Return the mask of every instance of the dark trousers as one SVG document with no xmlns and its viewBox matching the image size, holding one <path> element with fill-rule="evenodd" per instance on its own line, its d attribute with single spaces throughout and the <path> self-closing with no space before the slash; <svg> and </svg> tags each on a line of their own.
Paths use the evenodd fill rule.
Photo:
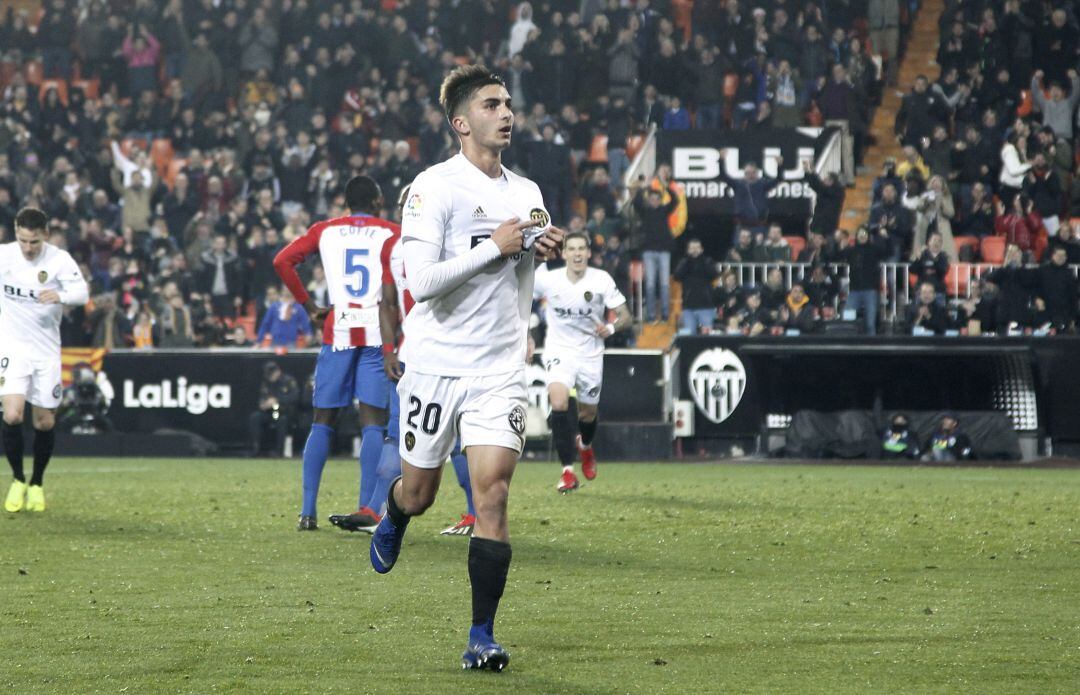
<svg viewBox="0 0 1080 695">
<path fill-rule="evenodd" d="M 283 454 L 285 439 L 291 430 L 292 417 L 278 410 L 276 418 L 273 410 L 259 410 L 252 413 L 249 417 L 249 431 L 253 454 L 258 455 L 263 449 L 262 445 L 265 437 L 272 433 L 274 440 L 274 449 L 272 453 L 279 456 Z"/>
</svg>

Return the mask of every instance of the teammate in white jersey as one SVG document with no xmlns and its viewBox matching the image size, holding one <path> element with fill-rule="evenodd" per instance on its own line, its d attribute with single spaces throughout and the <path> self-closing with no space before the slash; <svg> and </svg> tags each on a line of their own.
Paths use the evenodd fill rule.
<svg viewBox="0 0 1080 695">
<path fill-rule="evenodd" d="M 573 470 L 575 441 L 569 415 L 569 393 L 576 388 L 578 427 L 576 446 L 581 455 L 583 475 L 589 480 L 596 478 L 596 466 L 592 443 L 597 427 L 597 409 L 602 385 L 604 340 L 617 331 L 629 326 L 632 320 L 625 298 L 608 272 L 588 266 L 591 254 L 589 241 L 585 233 L 573 233 L 566 236 L 562 255 L 567 265 L 556 269 L 537 271 L 533 297 L 544 299 L 547 330 L 543 354 L 551 410 L 549 421 L 553 440 L 563 468 L 557 490 L 566 493 L 578 488 L 579 482 Z M 608 322 L 608 311 L 615 311 L 615 321 Z"/>
<path fill-rule="evenodd" d="M 0 400 L 3 406 L 2 439 L 14 479 L 5 500 L 5 511 L 45 511 L 43 476 L 53 451 L 55 415 L 62 396 L 60 325 L 64 305 L 80 305 L 88 302 L 88 287 L 76 263 L 66 251 L 47 243 L 47 216 L 36 208 L 23 208 L 15 218 L 15 242 L 0 245 Z M 32 422 L 35 432 L 33 448 L 33 471 L 28 485 L 23 468 L 23 416 L 27 400 L 32 404 Z"/>
<path fill-rule="evenodd" d="M 369 557 L 377 573 L 388 573 L 396 563 L 409 519 L 431 507 L 439 486 L 442 466 L 459 434 L 468 459 L 477 520 L 470 543 L 468 566 L 472 593 L 472 621 L 463 666 L 502 671 L 510 657 L 493 637 L 493 623 L 511 559 L 506 508 L 510 481 L 524 442 L 526 403 L 525 362 L 535 260 L 553 257 L 564 233 L 551 225 L 538 186 L 501 166 L 501 153 L 510 143 L 514 117 L 509 94 L 501 80 L 481 66 L 463 66 L 452 71 L 441 84 L 440 103 L 462 146 L 460 154 L 421 173 L 413 183 L 403 211 L 402 244 L 410 292 L 417 303 L 405 320 L 404 356 L 407 369 L 400 382 L 402 477 L 390 486 L 386 511 L 373 536 Z"/>
</svg>

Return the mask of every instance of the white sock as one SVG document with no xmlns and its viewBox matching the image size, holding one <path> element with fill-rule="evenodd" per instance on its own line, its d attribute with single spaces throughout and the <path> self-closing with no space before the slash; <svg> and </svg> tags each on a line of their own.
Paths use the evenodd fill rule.
<svg viewBox="0 0 1080 695">
<path fill-rule="evenodd" d="M 563 469 L 563 473 L 568 472 L 573 473 L 573 467 L 572 465 L 570 466 L 564 466 Z"/>
</svg>

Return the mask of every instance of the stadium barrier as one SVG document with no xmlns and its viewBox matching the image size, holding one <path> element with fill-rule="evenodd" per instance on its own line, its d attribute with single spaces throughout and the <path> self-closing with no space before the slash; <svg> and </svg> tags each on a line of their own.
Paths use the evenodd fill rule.
<svg viewBox="0 0 1080 695">
<path fill-rule="evenodd" d="M 140 434 L 189 432 L 216 445 L 223 452 L 243 450 L 248 446 L 248 417 L 257 407 L 263 364 L 271 359 L 296 380 L 303 394 L 310 398 L 310 390 L 304 390 L 315 367 L 316 350 L 303 350 L 282 354 L 256 349 L 190 349 L 186 350 L 115 350 L 104 356 L 101 380 L 113 395 L 108 415 L 117 433 Z M 632 458 L 634 439 L 626 440 L 629 422 L 650 430 L 640 443 L 650 443 L 653 451 L 658 437 L 654 427 L 664 427 L 668 450 L 671 442 L 670 425 L 671 384 L 666 375 L 671 374 L 670 356 L 659 350 L 609 350 L 605 355 L 601 427 L 612 429 L 610 439 L 622 442 Z M 546 437 L 547 395 L 541 349 L 527 369 L 530 406 L 529 433 L 538 437 Z M 301 443 L 306 433 L 298 423 L 305 421 L 301 413 L 293 439 Z M 301 395 L 302 407 L 311 408 Z"/>
<path fill-rule="evenodd" d="M 692 409 L 693 438 L 701 442 L 732 443 L 766 452 L 770 432 L 786 429 L 794 413 L 803 410 L 835 411 L 859 409 L 877 412 L 954 410 L 1000 412 L 1007 416 L 1020 436 L 1025 458 L 1080 444 L 1080 409 L 1076 408 L 1075 394 L 1080 392 L 1080 336 L 943 338 L 916 337 L 758 336 L 678 336 L 675 345 L 672 378 L 677 410 L 684 400 Z"/>
</svg>

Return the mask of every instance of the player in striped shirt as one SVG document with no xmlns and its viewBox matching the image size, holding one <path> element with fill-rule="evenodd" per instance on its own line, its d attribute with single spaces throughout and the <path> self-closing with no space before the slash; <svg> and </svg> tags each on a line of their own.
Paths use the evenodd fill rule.
<svg viewBox="0 0 1080 695">
<path fill-rule="evenodd" d="M 382 206 L 382 194 L 376 182 L 368 176 L 355 176 L 346 185 L 345 196 L 350 215 L 317 223 L 279 252 L 273 261 L 276 272 L 314 321 L 323 320 L 323 346 L 317 361 L 313 396 L 314 420 L 303 454 L 303 501 L 298 530 L 317 530 L 316 502 L 321 475 L 334 439 L 334 423 L 339 410 L 352 404 L 354 398 L 359 401 L 362 432 L 358 513 L 367 516 L 371 527 L 378 523 L 378 516 L 369 506 L 376 480 L 376 472 L 382 447 L 391 386 L 383 370 L 379 326 L 379 304 L 384 296 L 384 285 L 392 282 L 387 271 L 390 253 L 401 232 L 397 224 L 373 216 Z M 319 253 L 326 276 L 331 307 L 316 307 L 296 271 L 297 264 Z"/>
</svg>

